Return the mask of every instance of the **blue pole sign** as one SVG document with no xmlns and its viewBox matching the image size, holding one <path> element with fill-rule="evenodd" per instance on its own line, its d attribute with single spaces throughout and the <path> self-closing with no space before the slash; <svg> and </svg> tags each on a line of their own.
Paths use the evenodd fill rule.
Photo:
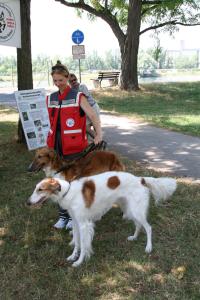
<svg viewBox="0 0 200 300">
<path fill-rule="evenodd" d="M 84 35 L 82 31 L 78 30 L 77 30 L 73 32 L 72 35 L 72 41 L 76 44 L 81 44 L 82 43 L 84 39 Z"/>
</svg>

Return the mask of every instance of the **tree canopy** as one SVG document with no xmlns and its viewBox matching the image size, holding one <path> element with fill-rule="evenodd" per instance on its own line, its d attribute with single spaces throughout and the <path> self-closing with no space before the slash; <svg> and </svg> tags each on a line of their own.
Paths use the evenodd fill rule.
<svg viewBox="0 0 200 300">
<path fill-rule="evenodd" d="M 66 6 L 78 9 L 78 14 L 81 15 L 84 11 L 87 12 L 89 18 L 99 17 L 105 21 L 111 28 L 119 43 L 122 59 L 122 66 L 121 87 L 125 89 L 138 89 L 137 74 L 137 60 L 139 44 L 139 36 L 151 30 L 166 30 L 171 33 L 179 28 L 177 26 L 195 26 L 200 25 L 200 0 L 80 0 L 78 1 L 54 0 Z"/>
<path fill-rule="evenodd" d="M 150 30 L 160 28 L 164 26 L 168 29 L 167 30 L 173 31 L 177 25 L 188 26 L 193 26 L 200 25 L 200 0 L 141 0 L 142 4 L 142 9 L 141 13 L 142 17 L 141 20 L 144 27 L 140 32 L 140 35 Z M 92 19 L 96 16 L 101 18 L 111 26 L 118 24 L 125 35 L 127 30 L 128 9 L 131 1 L 125 0 L 81 0 L 77 1 L 55 0 L 66 6 L 75 8 L 79 9 L 78 14 L 81 15 L 85 10 L 88 14 L 88 18 Z"/>
</svg>

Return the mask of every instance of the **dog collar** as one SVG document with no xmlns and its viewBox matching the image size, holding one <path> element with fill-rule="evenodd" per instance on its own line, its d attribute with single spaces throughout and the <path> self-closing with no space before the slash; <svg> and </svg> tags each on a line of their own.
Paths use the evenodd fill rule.
<svg viewBox="0 0 200 300">
<path fill-rule="evenodd" d="M 69 187 L 68 188 L 65 192 L 62 197 L 63 198 L 67 195 L 71 186 L 71 183 L 69 183 Z"/>
</svg>

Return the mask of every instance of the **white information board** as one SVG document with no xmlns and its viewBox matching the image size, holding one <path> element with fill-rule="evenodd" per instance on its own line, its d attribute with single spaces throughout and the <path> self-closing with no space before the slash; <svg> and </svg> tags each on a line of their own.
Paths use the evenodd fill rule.
<svg viewBox="0 0 200 300">
<path fill-rule="evenodd" d="M 26 139 L 27 145 L 29 150 L 33 150 L 42 147 L 46 146 L 46 142 L 48 133 L 50 129 L 48 112 L 46 104 L 46 94 L 45 89 L 35 89 L 31 90 L 24 90 L 15 92 L 15 96 L 22 124 Z"/>
</svg>

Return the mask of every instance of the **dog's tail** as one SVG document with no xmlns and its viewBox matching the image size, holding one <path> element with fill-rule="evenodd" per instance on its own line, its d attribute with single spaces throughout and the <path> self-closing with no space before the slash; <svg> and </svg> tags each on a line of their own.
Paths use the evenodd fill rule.
<svg viewBox="0 0 200 300">
<path fill-rule="evenodd" d="M 168 199 L 175 191 L 177 186 L 176 181 L 175 179 L 171 178 L 163 177 L 165 178 L 142 177 L 144 178 L 141 178 L 141 183 L 147 187 L 148 187 L 153 196 L 154 199 L 156 204 L 163 200 L 164 201 Z"/>
</svg>

